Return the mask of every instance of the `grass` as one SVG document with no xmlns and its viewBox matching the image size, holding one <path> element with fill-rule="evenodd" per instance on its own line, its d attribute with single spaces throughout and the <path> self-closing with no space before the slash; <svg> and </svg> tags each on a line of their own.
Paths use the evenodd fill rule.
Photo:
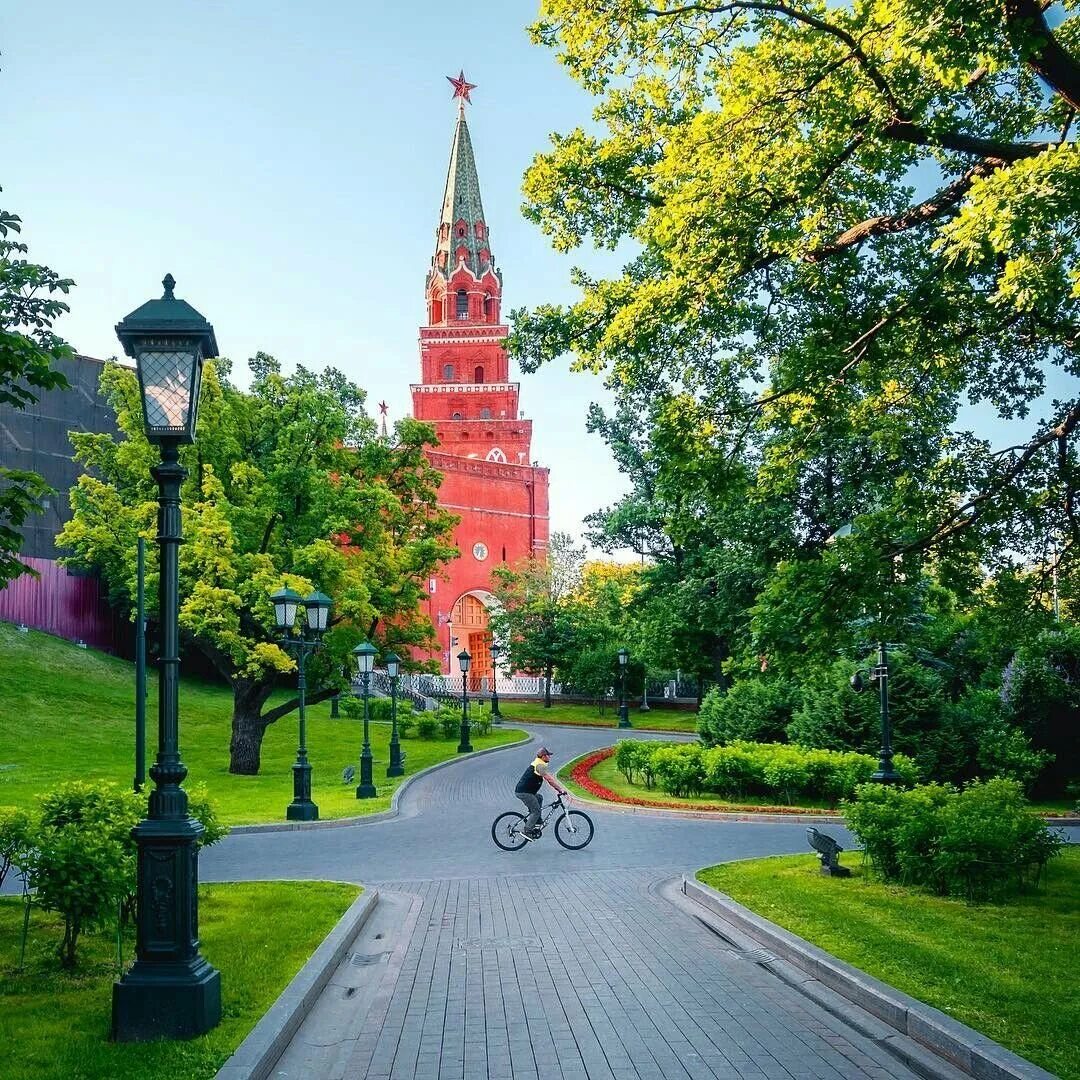
<svg viewBox="0 0 1080 1080">
<path fill-rule="evenodd" d="M 609 705 L 602 715 L 597 705 L 560 703 L 545 710 L 542 700 L 532 701 L 500 701 L 500 710 L 506 722 L 606 726 L 617 729 L 617 708 Z M 630 707 L 630 720 L 633 727 L 643 730 L 656 730 L 692 733 L 696 732 L 697 714 L 683 711 L 654 708 L 647 713 L 639 713 L 635 706 Z M 628 737 L 632 737 L 632 732 L 628 732 Z"/>
<path fill-rule="evenodd" d="M 0 805 L 33 806 L 33 797 L 60 782 L 81 777 L 103 778 L 128 786 L 134 777 L 134 665 L 35 631 L 22 635 L 9 623 L 0 624 Z M 227 687 L 185 679 L 180 690 L 181 756 L 189 771 L 188 785 L 205 783 L 221 820 L 233 824 L 282 821 L 292 796 L 292 768 L 297 748 L 297 713 L 271 724 L 263 740 L 260 773 L 254 776 L 238 776 L 228 773 L 232 696 Z M 358 767 L 363 722 L 346 718 L 331 720 L 329 701 L 308 709 L 307 744 L 313 771 L 313 797 L 324 820 L 388 810 L 394 789 L 418 770 L 456 755 L 457 740 L 405 738 L 401 746 L 407 755 L 406 778 L 385 777 L 390 733 L 389 724 L 370 724 L 377 798 L 356 800 L 354 783 L 347 785 L 340 780 L 345 765 Z M 147 711 L 147 766 L 153 763 L 156 751 L 157 699 L 155 674 L 150 672 Z M 471 736 L 476 751 L 522 738 L 524 733 L 501 726 L 487 736 Z M 287 700 L 284 690 L 274 700 Z"/>
<path fill-rule="evenodd" d="M 592 778 L 615 793 L 630 798 L 653 800 L 666 806 L 684 807 L 689 810 L 705 807 L 714 808 L 730 808 L 733 812 L 746 807 L 792 806 L 816 810 L 827 810 L 829 805 L 825 801 L 802 800 L 787 804 L 756 796 L 740 801 L 726 799 L 715 793 L 684 797 L 670 796 L 657 786 L 650 789 L 641 784 L 630 784 L 618 769 L 613 756 L 600 762 L 589 772 Z M 569 778 L 570 774 L 580 757 L 562 767 L 558 775 L 574 793 L 586 798 L 596 797 Z"/>
<path fill-rule="evenodd" d="M 1080 1049 L 1075 1036 L 1080 1027 L 1080 1002 L 1075 983 L 1076 944 L 1080 939 L 1080 847 L 1070 847 L 1050 863 L 1044 891 L 1018 897 L 1005 905 L 973 905 L 867 879 L 857 864 L 848 880 L 821 876 L 816 855 L 791 856 L 724 864 L 702 870 L 697 878 L 850 964 L 957 1019 L 1066 1080 L 1080 1079 Z"/>
<path fill-rule="evenodd" d="M 185 1042 L 110 1043 L 112 981 L 117 977 L 115 931 L 80 937 L 78 968 L 72 973 L 61 971 L 54 947 L 62 935 L 62 919 L 50 912 L 33 911 L 24 972 L 17 972 L 23 905 L 18 897 L 0 897 L 0 1043 L 4 1048 L 2 1075 L 28 1080 L 154 1080 L 169 1075 L 194 1080 L 213 1077 L 362 890 L 358 886 L 329 882 L 261 882 L 200 886 L 200 927 L 203 955 L 221 972 L 223 1015 L 220 1025 L 205 1035 Z M 125 957 L 131 960 L 133 929 L 125 943 Z"/>
</svg>

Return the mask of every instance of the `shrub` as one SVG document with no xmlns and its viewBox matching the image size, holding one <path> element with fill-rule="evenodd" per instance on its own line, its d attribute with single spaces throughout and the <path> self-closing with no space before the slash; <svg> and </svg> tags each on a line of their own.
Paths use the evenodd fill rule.
<svg viewBox="0 0 1080 1080">
<path fill-rule="evenodd" d="M 491 723 L 490 718 L 484 715 L 483 714 L 471 721 L 471 732 L 479 736 L 485 736 L 489 734 L 491 730 Z"/>
<path fill-rule="evenodd" d="M 975 899 L 1004 895 L 1037 878 L 1047 860 L 1056 853 L 1062 842 L 1028 806 L 1018 783 L 1004 779 L 977 781 L 960 790 L 934 783 L 907 790 L 874 784 L 862 785 L 846 808 L 847 824 L 859 839 L 872 866 L 887 881 L 926 886 L 935 892 Z"/>
<path fill-rule="evenodd" d="M 391 722 L 392 703 L 389 697 L 375 696 L 369 696 L 368 703 L 369 722 Z M 363 697 L 352 694 L 343 694 L 340 700 L 340 706 L 345 715 L 352 719 L 363 719 Z M 399 698 L 397 703 L 399 728 L 405 716 L 412 714 L 412 702 L 407 699 Z"/>
<path fill-rule="evenodd" d="M 657 781 L 666 793 L 679 797 L 692 796 L 700 792 L 704 786 L 705 774 L 701 747 L 694 745 L 661 745 L 651 756 L 652 765 Z"/>
<path fill-rule="evenodd" d="M 625 739 L 617 744 L 615 759 L 616 766 L 629 783 L 635 783 L 635 777 L 640 775 L 647 787 L 652 787 L 652 752 L 658 744 L 639 740 Z"/>
<path fill-rule="evenodd" d="M 416 719 L 411 710 L 403 713 L 399 711 L 397 723 L 398 723 L 399 738 L 405 738 L 409 736 L 416 722 Z"/>
<path fill-rule="evenodd" d="M 697 730 L 706 745 L 726 744 L 734 741 L 771 742 L 782 741 L 786 738 L 785 731 L 792 718 L 797 695 L 792 685 L 780 679 L 749 678 L 735 682 L 725 693 L 715 686 L 706 695 L 699 710 Z"/>
<path fill-rule="evenodd" d="M 0 887 L 12 865 L 22 866 L 32 845 L 33 824 L 29 814 L 15 807 L 1 807 L 0 812 Z"/>
<path fill-rule="evenodd" d="M 197 841 L 199 849 L 211 846 L 226 836 L 230 831 L 228 826 L 220 821 L 210 801 L 206 784 L 198 784 L 187 790 L 189 815 L 201 823 L 203 830 Z"/>
<path fill-rule="evenodd" d="M 135 890 L 136 850 L 130 831 L 146 813 L 146 798 L 110 785 L 78 781 L 63 784 L 41 798 L 40 824 L 33 838 L 34 849 L 27 859 L 28 884 L 36 891 L 38 903 L 63 915 L 66 929 L 58 950 L 63 967 L 75 966 L 77 940 L 84 927 L 101 923 L 108 917 L 116 915 L 120 906 Z"/>
<path fill-rule="evenodd" d="M 440 709 L 438 713 L 438 720 L 441 736 L 445 740 L 452 739 L 459 736 L 461 720 L 460 716 L 455 710 L 449 709 Z"/>
<path fill-rule="evenodd" d="M 419 738 L 427 740 L 431 740 L 435 738 L 438 730 L 438 723 L 434 715 L 424 714 L 417 721 L 417 733 Z"/>
</svg>

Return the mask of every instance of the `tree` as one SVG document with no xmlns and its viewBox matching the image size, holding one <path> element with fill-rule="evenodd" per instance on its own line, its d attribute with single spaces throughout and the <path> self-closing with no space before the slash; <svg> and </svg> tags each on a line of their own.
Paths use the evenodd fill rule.
<svg viewBox="0 0 1080 1080">
<path fill-rule="evenodd" d="M 40 265 L 32 264 L 19 256 L 27 254 L 27 245 L 9 238 L 21 232 L 21 218 L 0 208 L 0 403 L 20 410 L 37 401 L 37 392 L 68 387 L 67 379 L 51 365 L 72 355 L 72 349 L 51 331 L 54 320 L 70 309 L 55 293 L 67 294 L 73 282 Z M 23 573 L 34 573 L 16 557 L 23 541 L 18 531 L 31 513 L 39 512 L 40 500 L 53 492 L 38 473 L 11 469 L 0 465 L 0 586 Z"/>
<path fill-rule="evenodd" d="M 376 437 L 374 424 L 363 410 L 364 392 L 333 368 L 316 375 L 300 366 L 286 378 L 276 360 L 261 353 L 248 363 L 254 376 L 250 392 L 243 393 L 230 383 L 228 361 L 209 362 L 204 370 L 197 441 L 180 453 L 189 474 L 183 493 L 185 543 L 180 554 L 181 632 L 232 686 L 234 701 L 229 768 L 233 773 L 257 774 L 265 728 L 298 707 L 296 698 L 263 712 L 279 675 L 294 668 L 294 661 L 275 643 L 270 593 L 283 583 L 305 594 L 317 586 L 335 600 L 325 647 L 308 665 L 309 703 L 323 700 L 348 684 L 351 647 L 364 637 L 401 650 L 433 644 L 434 629 L 418 608 L 430 575 L 456 554 L 448 535 L 456 519 L 437 507 L 438 474 L 429 464 L 424 449 L 435 441 L 432 428 L 408 419 L 396 425 L 394 442 Z M 100 386 L 116 412 L 121 439 L 105 434 L 72 434 L 78 458 L 96 474 L 82 476 L 72 491 L 73 516 L 57 540 L 71 551 L 67 565 L 100 571 L 119 610 L 134 611 L 137 536 L 154 537 L 157 493 L 149 471 L 157 456 L 143 435 L 138 385 L 133 371 L 107 364 Z M 156 593 L 156 573 L 148 574 L 148 593 Z"/>
<path fill-rule="evenodd" d="M 551 685 L 556 671 L 568 665 L 573 653 L 573 628 L 570 598 L 580 579 L 585 556 L 584 548 L 576 548 L 567 534 L 557 532 L 551 535 L 546 555 L 541 558 L 526 558 L 514 567 L 498 566 L 492 572 L 493 590 L 497 603 L 492 615 L 493 636 L 509 648 L 509 663 L 513 669 L 544 676 L 545 684 L 545 708 L 551 708 Z"/>
<path fill-rule="evenodd" d="M 831 627 L 816 616 L 849 618 L 889 581 L 898 555 L 910 580 L 930 557 L 943 574 L 1005 565 L 1018 557 L 1045 565 L 1054 542 L 1071 568 L 1077 560 L 1080 398 L 1042 399 L 1049 370 L 1080 374 L 1080 152 L 1072 124 L 1080 101 L 1079 18 L 1070 4 L 898 1 L 748 0 L 708 3 L 545 0 L 532 32 L 599 101 L 594 116 L 600 131 L 560 134 L 525 174 L 526 213 L 566 252 L 590 240 L 606 249 L 630 241 L 636 252 L 619 277 L 603 280 L 575 270 L 578 303 L 514 312 L 511 350 L 528 370 L 570 352 L 577 367 L 605 372 L 616 387 L 689 397 L 713 430 L 747 436 L 760 459 L 750 464 L 748 500 L 781 503 L 790 510 L 790 547 L 776 565 L 830 602 L 806 609 L 787 637 L 825 639 Z M 966 401 L 989 403 L 1003 419 L 1029 419 L 1026 435 L 1002 450 L 960 425 Z M 864 571 L 853 579 L 826 552 L 826 538 L 857 515 L 859 530 L 845 554 Z"/>
</svg>

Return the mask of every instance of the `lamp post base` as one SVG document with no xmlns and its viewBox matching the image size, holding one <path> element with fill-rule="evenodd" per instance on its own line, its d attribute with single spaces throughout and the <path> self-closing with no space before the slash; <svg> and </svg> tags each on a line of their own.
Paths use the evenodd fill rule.
<svg viewBox="0 0 1080 1080">
<path fill-rule="evenodd" d="M 880 764 L 878 768 L 870 777 L 870 781 L 886 784 L 895 784 L 900 782 L 901 778 L 900 774 L 893 769 L 890 764 L 887 768 Z"/>
<path fill-rule="evenodd" d="M 286 813 L 287 820 L 306 821 L 311 821 L 318 820 L 319 816 L 318 806 L 310 800 L 302 801 L 295 800 L 287 806 Z"/>
<path fill-rule="evenodd" d="M 459 753 L 468 753 L 473 751 L 473 747 L 470 740 L 470 733 L 468 725 L 463 722 L 460 732 L 460 741 L 456 751 Z"/>
<path fill-rule="evenodd" d="M 306 758 L 306 751 L 302 749 L 298 761 L 292 766 L 294 783 L 294 796 L 286 811 L 287 820 L 313 821 L 318 819 L 318 807 L 311 799 L 311 779 L 312 767 Z"/>
<path fill-rule="evenodd" d="M 115 1041 L 146 1041 L 163 1038 L 184 1039 L 201 1035 L 217 1026 L 221 1017 L 220 973 L 199 955 L 193 964 L 152 962 L 137 962 L 123 978 L 113 983 L 112 1036 Z"/>
<path fill-rule="evenodd" d="M 629 728 L 632 726 L 629 719 L 628 708 L 625 704 L 619 705 L 618 716 L 618 728 Z"/>
<path fill-rule="evenodd" d="M 401 762 L 400 744 L 396 741 L 392 741 L 390 747 L 390 757 L 388 766 L 386 772 L 387 777 L 398 777 L 404 775 L 404 768 Z"/>
<path fill-rule="evenodd" d="M 359 785 L 356 790 L 356 799 L 373 798 L 377 796 L 376 787 L 372 784 L 368 783 Z"/>
</svg>

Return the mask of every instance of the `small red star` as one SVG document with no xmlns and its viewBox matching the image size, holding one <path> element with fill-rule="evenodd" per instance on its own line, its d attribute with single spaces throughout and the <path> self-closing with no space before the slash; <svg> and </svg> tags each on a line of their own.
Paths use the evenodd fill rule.
<svg viewBox="0 0 1080 1080">
<path fill-rule="evenodd" d="M 463 101 L 471 103 L 470 92 L 472 89 L 476 88 L 476 84 L 470 84 L 466 80 L 462 69 L 457 78 L 450 76 L 445 76 L 454 88 L 452 100 L 459 98 L 463 99 Z"/>
<path fill-rule="evenodd" d="M 388 412 L 388 405 L 385 401 L 381 401 L 378 406 L 380 413 L 384 416 L 386 416 Z"/>
</svg>

